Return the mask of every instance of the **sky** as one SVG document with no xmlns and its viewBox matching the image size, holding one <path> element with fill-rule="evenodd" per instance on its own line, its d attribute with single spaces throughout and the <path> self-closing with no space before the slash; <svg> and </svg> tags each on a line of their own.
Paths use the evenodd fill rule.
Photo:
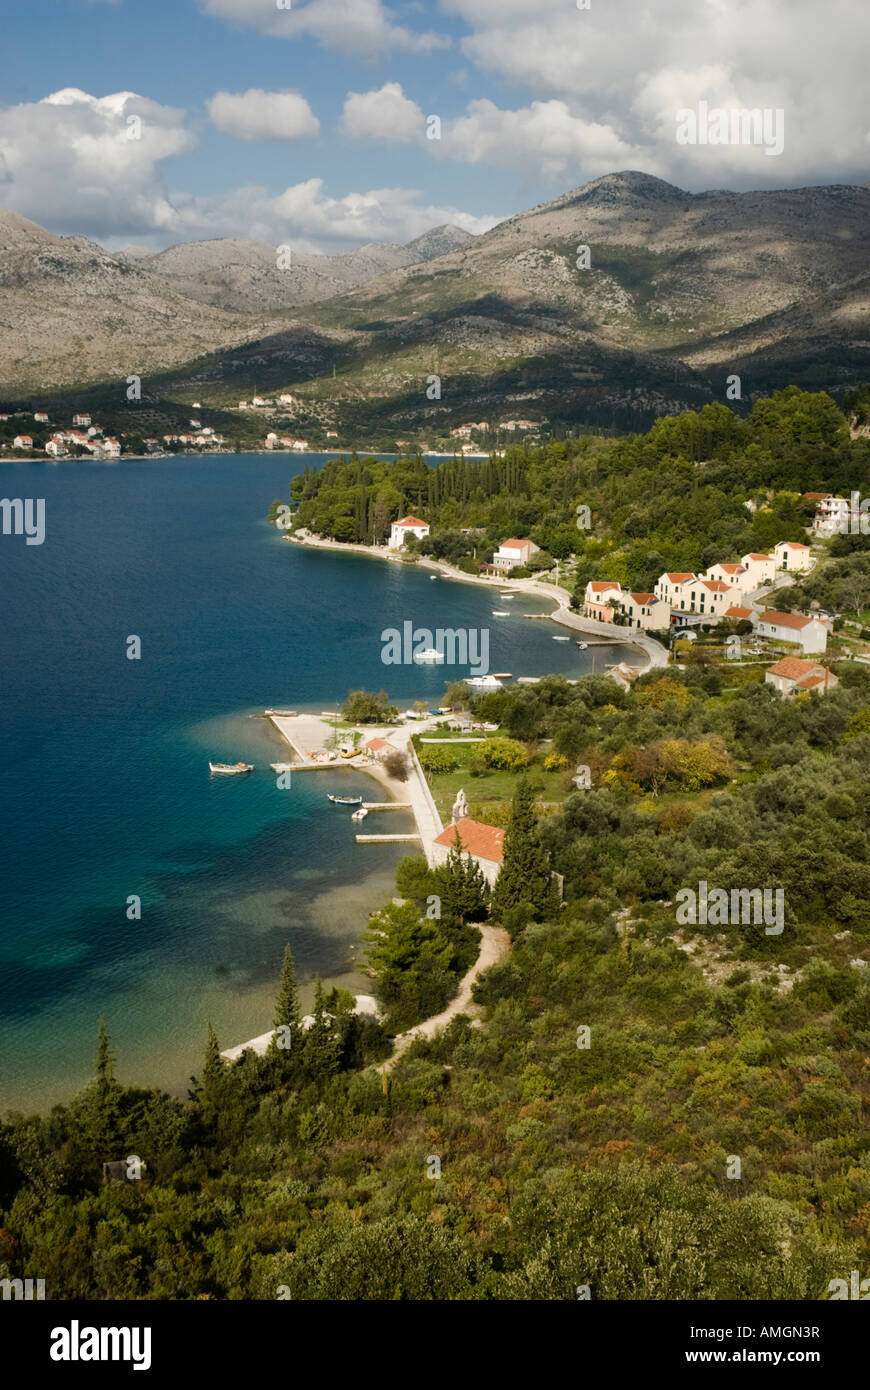
<svg viewBox="0 0 870 1390">
<path fill-rule="evenodd" d="M 425 0 L 75 0 L 29 0 L 4 7 L 0 117 L 0 204 L 62 235 L 84 235 L 112 249 L 221 237 L 251 237 L 302 251 L 344 252 L 371 241 L 405 242 L 448 221 L 474 233 L 606 173 L 634 168 L 693 191 L 867 182 L 870 177 L 870 86 L 865 75 L 870 6 L 865 0 Z M 769 112 L 771 139 L 702 142 L 703 112 L 752 108 Z M 698 116 L 687 144 L 686 111 Z"/>
</svg>

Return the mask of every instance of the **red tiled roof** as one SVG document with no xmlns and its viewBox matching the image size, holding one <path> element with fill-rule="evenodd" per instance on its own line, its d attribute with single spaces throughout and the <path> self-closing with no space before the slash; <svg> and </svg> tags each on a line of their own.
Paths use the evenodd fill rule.
<svg viewBox="0 0 870 1390">
<path fill-rule="evenodd" d="M 763 616 L 761 620 L 776 626 L 783 626 L 797 630 L 801 630 L 813 620 L 805 615 L 768 610 Z"/>
<path fill-rule="evenodd" d="M 654 593 L 640 593 L 631 591 L 628 596 L 640 605 L 653 603 L 659 601 Z"/>
<path fill-rule="evenodd" d="M 719 580 L 703 580 L 701 582 L 705 588 L 713 592 L 730 592 L 730 586 Z"/>
<path fill-rule="evenodd" d="M 774 557 L 769 555 L 757 553 L 749 553 L 748 558 L 755 561 L 774 561 Z"/>
<path fill-rule="evenodd" d="M 665 577 L 675 583 L 682 583 L 695 577 L 694 573 L 684 572 L 667 572 Z"/>
<path fill-rule="evenodd" d="M 428 523 L 411 515 L 409 515 L 393 524 L 400 526 L 407 527 L 428 526 Z"/>
<path fill-rule="evenodd" d="M 743 619 L 751 619 L 754 610 L 739 606 L 731 606 L 725 612 L 723 616 L 728 618 Z"/>
<path fill-rule="evenodd" d="M 611 589 L 619 589 L 620 587 L 618 583 L 614 581 L 590 581 L 589 586 L 594 592 L 602 592 Z"/>
<path fill-rule="evenodd" d="M 505 830 L 465 818 L 449 826 L 435 839 L 434 843 L 451 847 L 455 845 L 458 833 L 462 849 L 473 856 L 497 863 L 501 863 L 503 859 L 503 845 Z"/>
<path fill-rule="evenodd" d="M 532 543 L 527 539 L 518 539 L 512 538 L 501 541 L 501 548 L 503 549 L 507 547 L 516 548 L 521 548 L 529 546 Z"/>
<path fill-rule="evenodd" d="M 815 674 L 822 669 L 817 662 L 808 661 L 794 657 L 786 657 L 767 669 L 767 673 L 797 682 Z"/>
<path fill-rule="evenodd" d="M 739 563 L 728 563 L 721 563 L 719 567 L 723 570 L 729 573 L 734 573 L 741 571 L 746 567 Z"/>
<path fill-rule="evenodd" d="M 384 748 L 389 748 L 394 746 L 389 741 L 379 737 L 374 737 L 366 742 L 365 747 L 374 751 L 379 751 Z"/>
<path fill-rule="evenodd" d="M 801 543 L 787 541 L 779 543 L 779 548 L 785 548 L 807 550 L 811 549 L 808 545 Z"/>
</svg>

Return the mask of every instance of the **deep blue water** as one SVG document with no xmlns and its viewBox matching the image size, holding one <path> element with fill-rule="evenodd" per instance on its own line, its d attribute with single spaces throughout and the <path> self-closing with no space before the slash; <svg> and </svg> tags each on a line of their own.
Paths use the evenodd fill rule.
<svg viewBox="0 0 870 1390">
<path fill-rule="evenodd" d="M 304 462 L 265 454 L 102 463 L 90 461 L 0 466 L 2 495 L 46 499 L 46 539 L 40 547 L 0 534 L 0 700 L 4 753 L 0 775 L 0 1107 L 38 1108 L 69 1095 L 90 1077 L 98 1016 L 106 1017 L 122 1079 L 180 1090 L 199 1063 L 207 1015 L 225 1047 L 266 1030 L 284 943 L 291 941 L 300 975 L 369 988 L 354 967 L 355 941 L 368 913 L 389 895 L 401 847 L 355 845 L 350 818 L 327 804 L 325 790 L 350 786 L 350 772 L 295 778 L 290 791 L 279 791 L 266 765 L 288 751 L 258 714 L 265 706 L 335 709 L 351 687 L 384 688 L 402 707 L 421 695 L 434 703 L 459 668 L 382 665 L 380 632 L 390 626 L 490 628 L 492 671 L 581 673 L 591 654 L 553 640 L 555 625 L 523 621 L 521 612 L 547 611 L 546 602 L 515 598 L 510 619 L 493 618 L 497 592 L 428 577 L 426 572 L 351 554 L 317 552 L 289 544 L 264 518 L 273 498 L 287 498 L 290 478 Z M 210 779 L 209 757 L 258 764 L 247 778 Z M 142 920 L 127 920 L 127 898 L 142 898 Z M 142 638 L 142 660 L 125 657 L 130 635 Z"/>
</svg>

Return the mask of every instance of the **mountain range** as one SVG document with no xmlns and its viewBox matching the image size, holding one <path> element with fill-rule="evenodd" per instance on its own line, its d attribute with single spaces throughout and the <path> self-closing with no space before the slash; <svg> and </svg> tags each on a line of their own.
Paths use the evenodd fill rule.
<svg viewBox="0 0 870 1390">
<path fill-rule="evenodd" d="M 226 409 L 256 386 L 291 391 L 325 419 L 425 426 L 437 414 L 498 412 L 580 421 L 612 417 L 620 424 L 709 399 L 725 399 L 725 377 L 739 375 L 745 400 L 792 380 L 809 387 L 835 389 L 870 375 L 870 186 L 843 185 L 738 193 L 720 189 L 693 195 L 645 173 L 621 172 L 599 178 L 472 237 L 453 227 L 438 228 L 404 247 L 377 244 L 340 256 L 293 256 L 290 270 L 277 270 L 274 246 L 246 240 L 195 241 L 154 253 L 131 248 L 116 256 L 79 237 L 60 238 L 11 213 L 0 214 L 0 383 L 5 394 L 101 380 L 134 371 L 159 378 L 160 395 L 203 397 Z M 427 381 L 440 376 L 440 402 L 426 396 Z"/>
</svg>

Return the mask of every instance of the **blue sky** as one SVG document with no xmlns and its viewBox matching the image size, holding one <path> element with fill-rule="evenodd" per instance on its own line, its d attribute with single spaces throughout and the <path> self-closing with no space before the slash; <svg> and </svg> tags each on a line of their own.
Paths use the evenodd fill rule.
<svg viewBox="0 0 870 1390">
<path fill-rule="evenodd" d="M 31 0 L 4 14 L 4 77 L 0 115 L 0 203 L 62 234 L 84 234 L 113 248 L 132 242 L 157 246 L 200 237 L 253 235 L 310 250 L 342 250 L 371 239 L 407 240 L 439 221 L 458 221 L 472 232 L 614 169 L 639 168 L 693 190 L 867 181 L 870 125 L 863 58 L 868 22 L 865 0 L 620 0 L 512 0 L 437 0 L 388 6 L 379 0 L 255 0 Z M 782 153 L 770 158 L 760 146 L 681 146 L 675 139 L 675 113 L 704 101 L 722 108 L 781 109 L 787 135 Z M 425 118 L 441 120 L 441 139 L 426 139 Z M 128 139 L 131 116 L 142 121 L 138 140 Z"/>
</svg>

